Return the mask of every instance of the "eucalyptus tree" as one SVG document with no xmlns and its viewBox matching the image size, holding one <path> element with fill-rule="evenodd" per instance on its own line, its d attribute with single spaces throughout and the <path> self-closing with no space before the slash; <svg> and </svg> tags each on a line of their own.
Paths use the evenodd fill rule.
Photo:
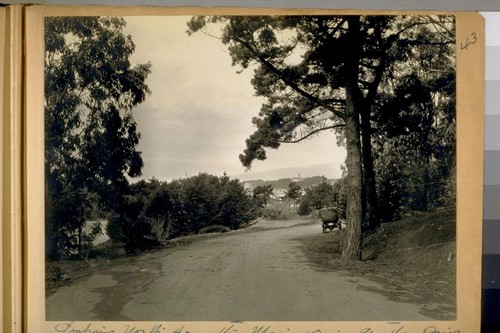
<svg viewBox="0 0 500 333">
<path fill-rule="evenodd" d="M 122 194 L 126 193 L 128 182 L 126 178 L 140 176 L 143 164 L 141 153 L 136 149 L 140 138 L 132 112 L 133 108 L 145 100 L 150 92 L 145 82 L 150 72 L 150 64 L 131 65 L 129 59 L 135 49 L 132 39 L 122 32 L 126 23 L 122 18 L 108 17 L 52 17 L 45 20 L 45 123 L 46 139 L 45 152 L 46 174 L 46 227 L 48 254 L 53 258 L 81 247 L 82 231 L 86 211 L 92 203 L 87 199 L 95 197 L 94 204 L 105 210 L 116 210 L 120 205 Z"/>
<path fill-rule="evenodd" d="M 376 149 L 374 153 L 377 166 L 379 192 L 386 192 L 384 204 L 391 202 L 390 207 L 385 207 L 385 211 L 397 210 L 406 205 L 406 209 L 423 211 L 444 204 L 443 199 L 448 185 L 454 183 L 455 171 L 455 148 L 456 136 L 455 111 L 456 97 L 455 42 L 452 16 L 430 17 L 423 16 L 416 19 L 429 23 L 421 26 L 419 32 L 420 42 L 410 44 L 412 55 L 404 62 L 396 63 L 382 84 L 384 94 L 377 103 L 375 117 L 376 135 L 373 139 Z M 440 29 L 430 29 L 434 26 L 443 27 Z M 393 179 L 399 179 L 397 185 Z M 391 193 L 391 197 L 386 196 Z"/>
<path fill-rule="evenodd" d="M 346 15 L 342 16 L 236 16 L 194 17 L 188 24 L 191 33 L 204 29 L 210 24 L 221 27 L 221 41 L 228 46 L 234 64 L 244 69 L 254 66 L 254 76 L 252 80 L 256 95 L 266 98 L 257 117 L 252 120 L 257 130 L 246 141 L 247 149 L 239 156 L 244 166 L 250 167 L 253 161 L 266 159 L 266 148 L 277 148 L 283 143 L 298 143 L 323 131 L 336 131 L 338 143 L 345 145 L 347 152 L 347 234 L 343 254 L 344 260 L 361 259 L 363 230 L 377 228 L 379 224 L 372 146 L 374 113 L 378 110 L 377 104 L 392 70 L 413 57 L 414 46 L 422 44 L 435 45 L 443 43 L 443 36 L 453 35 L 453 20 L 429 16 L 368 16 Z"/>
</svg>

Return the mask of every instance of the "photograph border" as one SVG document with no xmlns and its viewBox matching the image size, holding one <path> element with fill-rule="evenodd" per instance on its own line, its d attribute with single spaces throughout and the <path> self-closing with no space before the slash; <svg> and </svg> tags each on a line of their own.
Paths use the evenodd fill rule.
<svg viewBox="0 0 500 333">
<path fill-rule="evenodd" d="M 309 9 L 211 8 L 100 7 L 84 6 L 34 6 L 26 8 L 25 70 L 24 103 L 23 113 L 24 127 L 23 175 L 24 211 L 25 220 L 23 276 L 24 286 L 24 330 L 31 332 L 57 332 L 60 322 L 49 322 L 45 320 L 44 268 L 44 166 L 43 57 L 44 43 L 43 32 L 44 16 L 91 16 L 204 15 L 329 15 L 344 14 L 383 15 L 412 14 L 443 14 L 456 16 L 457 46 L 456 50 L 457 64 L 457 230 L 456 236 L 457 258 L 457 319 L 453 321 L 359 322 L 246 322 L 239 323 L 219 322 L 73 322 L 73 329 L 124 332 L 127 327 L 149 332 L 160 326 L 162 332 L 248 332 L 254 332 L 256 327 L 262 327 L 261 332 L 270 327 L 267 332 L 374 332 L 479 332 L 481 316 L 482 198 L 483 191 L 484 85 L 484 19 L 477 13 L 455 12 L 390 11 Z M 460 47 L 473 33 L 478 42 L 467 48 Z"/>
</svg>

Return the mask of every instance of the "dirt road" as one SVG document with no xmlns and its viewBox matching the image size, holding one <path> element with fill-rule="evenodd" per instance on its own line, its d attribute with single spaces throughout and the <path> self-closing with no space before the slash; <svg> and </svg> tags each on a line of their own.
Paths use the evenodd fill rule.
<svg viewBox="0 0 500 333">
<path fill-rule="evenodd" d="M 62 288 L 46 299 L 47 320 L 103 320 L 222 321 L 287 321 L 384 320 L 425 320 L 430 319 L 419 313 L 419 306 L 412 304 L 396 303 L 376 293 L 360 290 L 357 286 L 374 286 L 373 282 L 360 278 L 352 278 L 333 272 L 318 271 L 308 263 L 295 238 L 321 233 L 320 225 L 300 225 L 288 228 L 237 232 L 222 235 L 183 246 L 135 257 L 116 260 L 104 266 L 96 267 L 95 274 Z"/>
</svg>

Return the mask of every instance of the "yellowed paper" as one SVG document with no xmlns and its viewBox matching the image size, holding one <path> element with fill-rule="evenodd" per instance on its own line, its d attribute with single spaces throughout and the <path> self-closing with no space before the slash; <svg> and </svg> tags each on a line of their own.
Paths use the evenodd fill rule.
<svg viewBox="0 0 500 333">
<path fill-rule="evenodd" d="M 448 321 L 367 322 L 363 321 L 337 322 L 306 322 L 302 321 L 284 322 L 175 322 L 46 322 L 44 286 L 44 123 L 43 105 L 44 67 L 43 37 L 44 16 L 85 16 L 212 15 L 246 15 L 301 14 L 305 15 L 344 14 L 399 14 L 401 12 L 363 11 L 298 10 L 223 8 L 172 8 L 52 7 L 36 6 L 27 8 L 26 25 L 26 82 L 24 119 L 25 123 L 24 165 L 25 179 L 24 185 L 25 221 L 25 272 L 24 277 L 26 281 L 24 323 L 27 332 L 171 332 L 232 332 L 284 333 L 329 332 L 397 333 L 479 332 L 480 320 L 482 226 L 483 130 L 484 29 L 482 17 L 476 13 L 441 13 L 456 15 L 457 45 L 457 178 L 457 320 Z"/>
<path fill-rule="evenodd" d="M 22 190 L 22 92 L 23 79 L 22 74 L 22 18 L 23 10 L 20 5 L 0 9 L 0 41 L 1 45 L 0 58 L 3 78 L 0 82 L 1 100 L 2 104 L 0 137 L 2 162 L 0 169 L 2 174 L 0 182 L 2 191 L 1 196 L 2 204 L 0 208 L 0 213 L 2 217 L 2 225 L 0 231 L 1 257 L 2 261 L 0 293 L 2 297 L 1 311 L 2 315 L 1 326 L 4 332 L 21 332 L 22 326 Z"/>
</svg>

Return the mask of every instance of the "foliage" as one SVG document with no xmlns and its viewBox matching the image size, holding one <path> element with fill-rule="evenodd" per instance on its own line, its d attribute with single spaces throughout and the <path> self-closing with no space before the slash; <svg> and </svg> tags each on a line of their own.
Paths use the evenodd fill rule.
<svg viewBox="0 0 500 333">
<path fill-rule="evenodd" d="M 295 182 L 291 182 L 286 190 L 286 198 L 290 200 L 293 204 L 295 206 L 300 198 L 302 197 L 302 187 Z"/>
<path fill-rule="evenodd" d="M 287 202 L 274 202 L 263 208 L 259 210 L 260 217 L 265 218 L 272 220 L 287 220 L 296 217 L 297 211 Z"/>
<path fill-rule="evenodd" d="M 323 181 L 324 176 L 300 177 L 301 176 L 294 178 L 282 178 L 275 180 L 253 180 L 245 181 L 242 183 L 251 185 L 251 187 L 264 186 L 271 185 L 271 187 L 276 189 L 281 188 L 286 188 L 289 186 L 290 182 L 294 181 L 303 188 L 306 188 L 317 184 Z"/>
<path fill-rule="evenodd" d="M 309 198 L 305 197 L 301 200 L 301 201 L 297 209 L 297 214 L 301 216 L 309 215 L 312 212 L 313 208 L 309 200 Z"/>
<path fill-rule="evenodd" d="M 232 230 L 227 227 L 220 225 L 213 225 L 200 229 L 199 234 L 214 233 L 224 233 Z"/>
<path fill-rule="evenodd" d="M 135 150 L 140 138 L 132 113 L 133 108 L 145 100 L 150 92 L 145 82 L 150 70 L 150 64 L 131 65 L 129 59 L 135 48 L 132 38 L 123 34 L 124 20 L 119 18 L 99 17 L 52 17 L 45 20 L 45 128 L 46 138 L 45 151 L 47 187 L 46 214 L 47 255 L 53 259 L 82 247 L 82 228 L 85 221 L 85 211 L 91 208 L 90 197 L 97 201 L 99 210 L 110 211 L 121 209 L 123 203 L 126 207 L 131 202 L 123 202 L 116 193 L 126 194 L 128 183 L 127 177 L 139 177 L 143 164 L 140 152 Z"/>
<path fill-rule="evenodd" d="M 394 87 L 400 83 L 403 88 L 406 76 L 416 75 L 417 80 L 409 81 L 409 86 L 415 89 L 415 103 L 407 104 L 414 115 L 421 106 L 430 111 L 427 86 L 432 93 L 440 89 L 426 84 L 416 85 L 434 64 L 439 64 L 442 55 L 453 66 L 454 48 L 454 18 L 450 16 L 425 16 L 257 16 L 195 17 L 189 22 L 190 33 L 204 29 L 208 24 L 219 23 L 224 25 L 221 40 L 228 48 L 234 63 L 244 69 L 255 65 L 252 82 L 256 95 L 266 98 L 257 117 L 252 120 L 257 129 L 246 141 L 247 149 L 239 156 L 244 166 L 250 167 L 253 161 L 266 159 L 266 148 L 276 149 L 283 143 L 297 143 L 323 131 L 337 131 L 338 141 L 346 145 L 347 155 L 346 164 L 347 168 L 346 191 L 350 194 L 347 198 L 347 234 L 343 255 L 345 260 L 361 259 L 363 229 L 376 229 L 380 223 L 376 184 L 376 171 L 372 144 L 380 135 L 385 123 L 383 105 L 386 100 L 394 100 Z M 429 131 L 397 125 L 400 130 L 414 132 L 418 140 L 415 144 L 426 142 L 430 137 Z M 425 152 L 427 148 L 423 144 L 420 151 L 424 179 L 429 173 L 429 154 Z M 451 72 L 439 69 L 434 77 L 446 79 Z M 424 117 L 430 116 L 430 112 L 423 112 Z"/>
<path fill-rule="evenodd" d="M 51 258 L 57 258 L 63 255 L 69 255 L 78 247 L 78 237 L 77 232 L 79 228 L 83 226 L 84 218 L 85 196 L 83 192 L 69 187 L 63 188 L 63 186 L 54 182 L 58 186 L 54 186 L 51 194 L 46 197 L 46 221 L 45 231 L 49 240 L 53 240 L 47 244 L 49 253 Z"/>
<path fill-rule="evenodd" d="M 158 240 L 152 236 L 152 227 L 144 213 L 144 208 L 146 204 L 144 197 L 138 196 L 126 196 L 119 214 L 112 215 L 108 222 L 108 224 L 114 225 L 117 230 L 118 228 L 118 239 L 124 242 L 126 251 L 128 254 L 132 254 L 156 245 L 158 244 Z M 113 236 L 117 236 L 115 233 Z"/>
<path fill-rule="evenodd" d="M 123 241 L 126 245 L 129 252 L 140 251 L 151 246 L 155 246 L 175 237 L 209 231 L 213 229 L 236 229 L 254 219 L 256 215 L 256 207 L 252 198 L 237 179 L 231 179 L 226 175 L 218 177 L 201 172 L 199 175 L 183 179 L 174 180 L 169 183 L 156 180 L 141 181 L 131 185 L 129 190 L 132 194 L 120 215 L 113 216 L 108 223 L 108 233 L 112 239 Z"/>
<path fill-rule="evenodd" d="M 311 212 L 314 209 L 319 209 L 325 207 L 329 207 L 333 205 L 335 197 L 334 189 L 332 185 L 324 179 L 321 183 L 313 187 L 306 189 L 304 196 L 299 206 L 299 210 L 306 214 Z"/>
<path fill-rule="evenodd" d="M 181 199 L 186 215 L 186 220 L 188 228 L 188 232 L 196 233 L 199 230 L 211 224 L 220 224 L 216 218 L 217 223 L 210 223 L 218 216 L 219 210 L 218 198 L 220 193 L 221 187 L 218 177 L 204 173 L 202 173 L 197 176 L 188 178 L 181 181 Z"/>
<path fill-rule="evenodd" d="M 240 182 L 236 179 L 231 180 L 226 176 L 220 177 L 222 188 L 218 198 L 218 215 L 216 216 L 219 220 L 221 225 L 228 227 L 232 229 L 236 229 L 240 226 L 254 219 L 255 217 L 255 205 L 251 198 Z"/>
<path fill-rule="evenodd" d="M 273 188 L 270 184 L 268 185 L 259 185 L 255 188 L 254 188 L 252 197 L 255 203 L 258 207 L 264 207 L 267 205 L 268 201 L 271 196 L 273 192 Z"/>
<path fill-rule="evenodd" d="M 320 183 L 315 186 L 307 188 L 298 208 L 298 213 L 301 215 L 305 215 L 309 214 L 314 210 L 315 210 L 327 207 L 335 208 L 340 217 L 340 218 L 345 219 L 346 205 L 345 178 L 338 179 L 332 184 L 325 179 Z"/>
<path fill-rule="evenodd" d="M 377 189 L 381 198 L 382 211 L 381 220 L 391 221 L 415 211 L 426 211 L 440 206 L 454 204 L 454 197 L 451 201 L 446 199 L 448 190 L 455 176 L 455 144 L 456 140 L 455 127 L 455 73 L 452 47 L 431 47 L 424 44 L 414 48 L 413 57 L 392 74 L 392 77 L 385 82 L 384 96 L 377 106 L 377 115 L 378 136 L 373 140 L 375 148 L 374 155 L 378 178 Z"/>
</svg>

